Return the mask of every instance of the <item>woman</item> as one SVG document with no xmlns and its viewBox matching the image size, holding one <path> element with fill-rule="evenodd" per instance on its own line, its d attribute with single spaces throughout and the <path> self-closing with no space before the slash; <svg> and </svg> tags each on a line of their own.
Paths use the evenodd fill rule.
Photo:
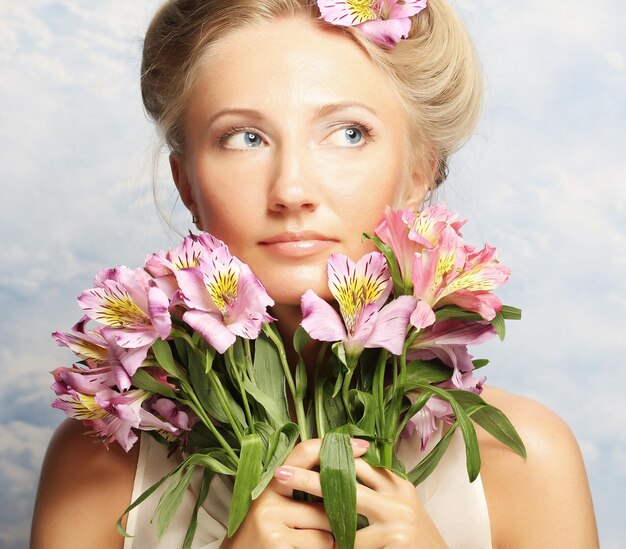
<svg viewBox="0 0 626 549">
<path fill-rule="evenodd" d="M 272 310 L 284 339 L 288 341 L 301 320 L 300 297 L 308 287 L 330 300 L 326 279 L 326 259 L 331 252 L 343 253 L 355 259 L 371 249 L 360 235 L 373 229 L 386 205 L 418 207 L 445 177 L 447 156 L 467 137 L 477 119 L 481 82 L 474 52 L 464 30 L 444 0 L 431 0 L 426 8 L 411 17 L 407 38 L 380 46 L 380 36 L 368 36 L 358 28 L 337 26 L 321 20 L 317 5 L 298 0 L 234 1 L 179 0 L 167 3 L 154 18 L 145 41 L 141 88 L 146 109 L 158 124 L 171 151 L 170 160 L 174 182 L 197 227 L 225 241 L 233 253 L 251 266 L 277 304 Z M 598 545 L 590 493 L 579 449 L 569 429 L 551 412 L 535 402 L 487 386 L 482 397 L 508 414 L 526 444 L 528 459 L 524 461 L 479 429 L 482 475 L 474 484 L 445 482 L 447 471 L 464 470 L 463 453 L 451 453 L 429 481 L 445 486 L 434 494 L 441 513 L 409 483 L 359 459 L 366 448 L 354 445 L 358 478 L 357 509 L 371 524 L 357 533 L 356 547 L 594 547 Z M 113 524 L 129 503 L 138 478 L 167 466 L 163 452 L 147 462 L 148 437 L 128 454 L 91 443 L 78 422 L 66 421 L 53 437 L 43 468 L 33 524 L 32 547 L 120 547 L 124 544 Z M 294 488 L 320 495 L 319 475 L 313 470 L 319 459 L 319 439 L 297 445 L 261 496 L 255 500 L 242 526 L 231 540 L 215 535 L 211 547 L 333 547 L 333 539 L 322 505 L 291 500 Z M 154 547 L 147 510 L 131 516 L 130 533 L 141 532 L 127 547 Z M 217 514 L 217 491 L 205 505 L 208 516 Z M 180 515 L 182 537 L 188 520 Z"/>
</svg>

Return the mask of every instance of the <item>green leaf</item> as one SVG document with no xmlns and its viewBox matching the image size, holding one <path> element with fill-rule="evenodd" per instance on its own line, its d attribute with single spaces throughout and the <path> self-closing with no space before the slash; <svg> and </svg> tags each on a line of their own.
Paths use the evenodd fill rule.
<svg viewBox="0 0 626 549">
<path fill-rule="evenodd" d="M 505 320 L 521 320 L 522 316 L 522 312 L 521 309 L 515 307 L 504 305 L 500 311 L 502 315 Z"/>
<path fill-rule="evenodd" d="M 348 370 L 348 365 L 346 356 L 345 349 L 342 342 L 335 342 L 331 347 L 332 352 L 339 362 L 344 368 L 344 372 Z"/>
<path fill-rule="evenodd" d="M 308 343 L 311 339 L 309 335 L 302 326 L 299 326 L 297 330 L 295 331 L 293 339 L 293 346 L 296 352 L 301 356 L 302 350 Z"/>
<path fill-rule="evenodd" d="M 152 344 L 151 348 L 160 366 L 169 374 L 178 379 L 185 379 L 184 373 L 175 362 L 172 353 L 169 343 L 159 338 Z"/>
<path fill-rule="evenodd" d="M 480 314 L 463 309 L 455 305 L 449 305 L 441 308 L 435 311 L 436 320 L 439 321 L 450 318 L 469 321 L 472 320 L 482 320 L 482 316 Z"/>
<path fill-rule="evenodd" d="M 139 368 L 132 377 L 132 382 L 134 386 L 140 389 L 145 390 L 151 393 L 159 394 L 168 398 L 177 399 L 177 395 L 172 388 L 158 381 L 145 371 L 143 368 Z"/>
<path fill-rule="evenodd" d="M 137 507 L 152 495 L 156 491 L 161 487 L 161 485 L 173 476 L 178 474 L 181 469 L 187 464 L 183 461 L 142 493 L 140 496 L 129 505 L 118 519 L 116 525 L 118 532 L 124 537 L 133 537 L 126 532 L 122 526 L 122 519 L 135 508 Z"/>
<path fill-rule="evenodd" d="M 474 366 L 474 369 L 479 369 L 489 364 L 489 360 L 485 359 L 473 359 L 472 362 Z"/>
<path fill-rule="evenodd" d="M 461 429 L 465 445 L 468 476 L 471 483 L 476 479 L 480 471 L 480 456 L 477 438 L 475 429 L 463 407 L 455 398 L 456 393 L 437 387 L 430 386 L 428 389 L 441 398 L 449 402 L 451 405 L 456 417 L 456 423 Z M 470 392 L 468 391 L 459 391 L 462 392 Z"/>
<path fill-rule="evenodd" d="M 428 454 L 425 458 L 420 461 L 407 475 L 408 479 L 416 486 L 427 478 L 434 470 L 443 456 L 449 445 L 453 434 L 456 428 L 457 424 L 455 423 Z"/>
<path fill-rule="evenodd" d="M 191 481 L 194 470 L 194 466 L 188 466 L 186 471 L 181 475 L 182 470 L 172 477 L 169 485 L 161 497 L 157 506 L 155 512 L 158 517 L 157 528 L 157 537 L 160 541 L 176 512 L 180 506 L 185 493 Z"/>
<path fill-rule="evenodd" d="M 264 461 L 265 465 L 264 471 L 258 483 L 251 494 L 252 499 L 256 499 L 265 489 L 273 477 L 275 468 L 282 464 L 295 445 L 299 435 L 299 431 L 298 426 L 294 423 L 287 423 L 271 435 L 269 443 Z"/>
<path fill-rule="evenodd" d="M 477 436 L 474 428 L 469 417 L 464 410 L 453 397 L 449 401 L 453 409 L 462 433 L 465 444 L 467 469 L 470 482 L 473 482 L 477 477 L 480 471 L 481 464 Z"/>
<path fill-rule="evenodd" d="M 405 382 L 402 388 L 405 392 L 417 388 L 418 386 L 441 382 L 449 380 L 453 374 L 453 370 L 439 362 L 434 360 L 428 361 L 416 360 L 411 362 L 407 365 L 405 377 Z"/>
<path fill-rule="evenodd" d="M 324 505 L 338 549 L 353 549 L 355 541 L 357 521 L 356 502 L 356 477 L 354 457 L 349 435 L 340 433 L 330 432 L 325 435 L 322 444 L 320 454 L 320 480 L 323 496 Z"/>
<path fill-rule="evenodd" d="M 190 522 L 183 544 L 182 549 L 191 549 L 191 545 L 193 541 L 197 527 L 199 510 L 205 501 L 209 491 L 210 484 L 215 474 L 214 472 L 208 469 L 204 469 L 202 479 L 201 481 L 199 494 L 192 512 Z"/>
<path fill-rule="evenodd" d="M 257 484 L 261 475 L 263 468 L 262 462 L 263 452 L 263 445 L 259 436 L 254 434 L 244 436 L 242 443 L 239 465 L 236 475 L 228 521 L 228 537 L 232 537 L 243 521 L 251 504 L 251 495 L 254 488 Z"/>
<path fill-rule="evenodd" d="M 419 412 L 430 398 L 432 396 L 432 392 L 426 390 L 418 396 L 414 402 L 408 408 L 402 421 L 396 430 L 396 440 L 397 440 L 405 426 L 412 417 Z"/>
<path fill-rule="evenodd" d="M 505 322 L 504 318 L 501 312 L 498 312 L 491 322 L 491 323 L 495 329 L 498 336 L 501 341 L 504 340 L 506 331 Z"/>
<path fill-rule="evenodd" d="M 277 410 L 277 416 L 278 426 L 290 421 L 286 391 L 286 383 L 285 374 L 282 367 L 280 359 L 280 355 L 276 347 L 265 333 L 261 333 L 254 343 L 254 358 L 253 365 L 255 382 L 260 391 L 268 396 L 274 403 Z"/>
<path fill-rule="evenodd" d="M 266 413 L 267 419 L 272 426 L 276 428 L 290 420 L 281 411 L 273 399 L 262 391 L 248 379 L 244 379 L 243 385 L 246 392 L 258 403 L 259 403 Z"/>
<path fill-rule="evenodd" d="M 327 420 L 327 429 L 331 430 L 347 423 L 347 415 L 341 398 L 335 398 L 332 396 L 333 390 L 333 386 L 328 382 L 324 382 L 322 388 L 322 408 Z"/>
<path fill-rule="evenodd" d="M 338 375 L 333 389 L 332 396 L 333 399 L 338 395 L 341 390 L 344 378 L 344 374 L 341 371 Z"/>
<path fill-rule="evenodd" d="M 300 358 L 297 363 L 296 368 L 295 382 L 296 390 L 296 398 L 302 399 L 306 395 L 308 382 L 307 377 L 307 370 L 304 361 Z"/>
<path fill-rule="evenodd" d="M 352 389 L 349 393 L 349 399 L 354 399 L 355 403 L 353 411 L 353 415 L 357 426 L 367 433 L 373 435 L 375 431 L 376 417 L 376 399 L 373 394 Z"/>
<path fill-rule="evenodd" d="M 471 406 L 483 405 L 471 414 L 471 419 L 479 425 L 498 440 L 510 448 L 526 460 L 527 454 L 524 444 L 516 430 L 504 413 L 497 408 L 487 403 L 479 396 L 471 392 L 459 390 L 451 391 L 457 399 L 461 405 L 467 408 Z"/>
</svg>

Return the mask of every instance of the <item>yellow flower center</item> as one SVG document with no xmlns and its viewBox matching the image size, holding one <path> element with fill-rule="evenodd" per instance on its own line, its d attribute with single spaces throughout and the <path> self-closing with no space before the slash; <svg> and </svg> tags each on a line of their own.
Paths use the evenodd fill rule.
<svg viewBox="0 0 626 549">
<path fill-rule="evenodd" d="M 95 319 L 106 325 L 119 328 L 130 325 L 145 324 L 150 324 L 150 321 L 146 314 L 142 311 L 127 293 L 123 293 L 120 295 L 112 295 L 107 293 L 103 298 L 104 304 Z"/>
<path fill-rule="evenodd" d="M 238 290 L 239 273 L 232 265 L 219 270 L 214 274 L 212 279 L 207 285 L 207 289 L 214 303 L 220 312 L 227 317 L 229 308 L 237 298 Z"/>
<path fill-rule="evenodd" d="M 374 279 L 370 277 L 357 277 L 353 274 L 341 284 L 337 286 L 334 296 L 337 301 L 348 332 L 350 336 L 354 335 L 356 328 L 356 324 L 364 307 L 368 304 L 378 300 L 386 288 L 386 284 L 382 281 Z"/>
<path fill-rule="evenodd" d="M 378 15 L 375 9 L 377 2 L 369 0 L 347 0 L 349 11 L 353 18 L 352 24 L 359 24 L 368 21 L 377 19 Z"/>
</svg>

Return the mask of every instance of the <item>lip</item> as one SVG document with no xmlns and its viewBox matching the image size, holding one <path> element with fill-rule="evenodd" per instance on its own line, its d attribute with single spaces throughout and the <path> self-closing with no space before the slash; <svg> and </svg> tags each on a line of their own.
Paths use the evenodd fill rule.
<svg viewBox="0 0 626 549">
<path fill-rule="evenodd" d="M 263 240 L 259 242 L 259 244 L 278 254 L 289 257 L 303 257 L 320 253 L 326 251 L 339 241 L 338 240 L 314 231 L 287 231 Z"/>
</svg>

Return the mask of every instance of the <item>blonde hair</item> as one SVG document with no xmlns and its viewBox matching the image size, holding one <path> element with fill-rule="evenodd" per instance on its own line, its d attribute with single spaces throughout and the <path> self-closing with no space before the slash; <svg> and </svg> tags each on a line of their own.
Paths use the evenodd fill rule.
<svg viewBox="0 0 626 549">
<path fill-rule="evenodd" d="M 141 90 L 145 109 L 158 126 L 167 146 L 174 152 L 183 152 L 185 147 L 183 120 L 189 94 L 193 86 L 196 73 L 211 45 L 233 30 L 280 17 L 307 17 L 317 22 L 320 26 L 344 33 L 359 44 L 378 68 L 387 74 L 395 86 L 408 118 L 407 151 L 410 171 L 417 169 L 429 174 L 429 187 L 434 188 L 444 180 L 447 174 L 447 159 L 470 135 L 477 121 L 481 103 L 482 83 L 480 67 L 471 41 L 461 22 L 445 0 L 430 0 L 427 8 L 414 17 L 408 39 L 401 40 L 392 50 L 376 46 L 353 27 L 336 27 L 321 20 L 316 3 L 311 0 L 170 0 L 157 11 L 145 36 L 141 73 Z"/>
</svg>

